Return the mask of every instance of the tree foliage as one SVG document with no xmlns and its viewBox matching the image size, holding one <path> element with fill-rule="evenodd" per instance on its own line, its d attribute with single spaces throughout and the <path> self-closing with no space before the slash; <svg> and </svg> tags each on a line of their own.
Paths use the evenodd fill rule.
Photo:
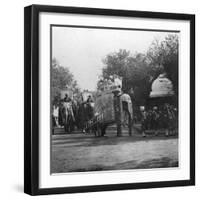
<svg viewBox="0 0 200 200">
<path fill-rule="evenodd" d="M 144 96 L 148 95 L 149 85 L 148 83 L 150 78 L 149 73 L 149 69 L 145 54 L 137 53 L 131 56 L 130 52 L 122 49 L 118 50 L 120 51 L 114 53 L 108 54 L 104 60 L 103 59 L 104 66 L 102 75 L 103 79 L 107 78 L 111 75 L 116 74 L 122 77 L 123 79 L 123 88 L 122 88 L 124 92 L 131 93 L 131 91 L 135 93 L 136 90 L 137 94 L 138 95 L 134 95 L 134 100 L 137 102 L 141 102 L 144 97 Z"/>
<path fill-rule="evenodd" d="M 75 81 L 72 73 L 71 73 L 67 67 L 64 67 L 60 65 L 58 61 L 54 58 L 52 61 L 52 79 L 51 83 L 52 93 L 52 100 L 54 101 L 59 99 L 60 98 L 60 94 L 61 90 L 68 88 L 72 88 L 75 94 L 79 92 L 79 88 L 77 84 L 76 79 Z"/>
<path fill-rule="evenodd" d="M 154 40 L 148 50 L 145 54 L 140 53 L 136 53 L 133 55 L 128 51 L 124 49 L 121 49 L 117 52 L 111 53 L 106 56 L 103 61 L 104 66 L 102 72 L 102 79 L 108 79 L 110 75 L 117 74 L 123 78 L 123 91 L 128 93 L 132 95 L 133 100 L 138 104 L 143 104 L 148 96 L 151 89 L 151 84 L 154 79 L 161 73 L 166 72 L 169 78 L 172 80 L 176 94 L 178 91 L 178 36 L 175 34 L 170 34 L 162 41 Z"/>
<path fill-rule="evenodd" d="M 179 44 L 178 35 L 176 34 L 169 34 L 164 40 L 159 42 L 158 40 L 155 40 L 150 47 L 147 53 L 147 57 L 149 60 L 151 65 L 155 66 L 159 69 L 156 71 L 160 72 L 161 71 L 165 71 L 167 74 L 169 78 L 172 81 L 176 95 L 178 92 L 178 48 Z"/>
</svg>

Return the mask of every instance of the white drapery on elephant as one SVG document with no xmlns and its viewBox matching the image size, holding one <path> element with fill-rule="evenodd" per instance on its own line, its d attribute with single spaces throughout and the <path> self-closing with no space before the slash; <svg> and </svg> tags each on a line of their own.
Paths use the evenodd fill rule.
<svg viewBox="0 0 200 200">
<path fill-rule="evenodd" d="M 130 130 L 129 131 L 130 135 L 131 134 L 131 130 L 132 124 L 133 114 L 132 103 L 131 98 L 128 94 L 124 93 L 120 96 L 120 102 L 121 106 L 120 104 L 121 110 L 121 122 L 122 126 L 128 126 Z"/>
</svg>

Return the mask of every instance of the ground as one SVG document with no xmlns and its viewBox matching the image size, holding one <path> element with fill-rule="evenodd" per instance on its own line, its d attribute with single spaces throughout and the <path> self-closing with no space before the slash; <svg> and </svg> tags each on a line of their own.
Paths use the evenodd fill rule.
<svg viewBox="0 0 200 200">
<path fill-rule="evenodd" d="M 78 172 L 88 171 L 111 170 L 155 168 L 172 167 L 178 167 L 178 137 L 176 136 L 165 137 L 164 135 L 157 136 L 149 135 L 144 138 L 139 134 L 133 134 L 133 136 L 128 136 L 125 130 L 122 137 L 116 137 L 116 132 L 113 130 L 107 131 L 106 137 L 96 137 L 92 134 L 84 134 L 77 131 L 71 134 L 57 134 L 52 136 L 51 173 Z"/>
</svg>

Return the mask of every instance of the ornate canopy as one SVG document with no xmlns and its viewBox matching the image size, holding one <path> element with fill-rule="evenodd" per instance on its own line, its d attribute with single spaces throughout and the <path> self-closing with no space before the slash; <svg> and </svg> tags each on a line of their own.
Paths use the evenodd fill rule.
<svg viewBox="0 0 200 200">
<path fill-rule="evenodd" d="M 166 76 L 166 74 L 160 74 L 157 79 L 154 80 L 152 84 L 152 91 L 150 92 L 150 96 L 149 96 L 150 98 L 161 97 L 166 97 L 173 96 L 174 94 L 173 85 L 171 81 L 172 80 L 169 80 Z"/>
</svg>

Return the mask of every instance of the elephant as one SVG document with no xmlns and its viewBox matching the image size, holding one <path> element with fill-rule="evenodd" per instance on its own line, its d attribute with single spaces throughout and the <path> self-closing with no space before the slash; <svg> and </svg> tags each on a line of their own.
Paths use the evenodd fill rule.
<svg viewBox="0 0 200 200">
<path fill-rule="evenodd" d="M 95 133 L 96 136 L 104 136 L 106 133 L 106 129 L 109 125 L 113 124 L 117 124 L 117 135 L 120 136 L 121 134 L 121 127 L 129 126 L 128 127 L 130 137 L 132 134 L 132 130 L 133 114 L 131 97 L 128 94 L 124 93 L 119 95 L 118 95 L 113 98 L 113 104 L 108 105 L 111 106 L 113 106 L 114 110 L 114 116 L 113 120 L 107 119 L 106 117 L 110 111 L 110 107 L 104 109 L 104 114 L 102 115 L 101 114 L 96 117 L 96 120 L 94 120 L 94 126 L 91 127 Z M 103 116 L 102 118 L 98 119 L 101 116 Z M 105 111 L 108 110 L 107 112 Z"/>
<path fill-rule="evenodd" d="M 63 105 L 63 120 L 64 128 L 66 133 L 71 133 L 71 132 L 73 129 L 73 125 L 75 121 L 74 115 L 72 107 L 72 103 L 70 102 L 64 102 Z"/>
</svg>

